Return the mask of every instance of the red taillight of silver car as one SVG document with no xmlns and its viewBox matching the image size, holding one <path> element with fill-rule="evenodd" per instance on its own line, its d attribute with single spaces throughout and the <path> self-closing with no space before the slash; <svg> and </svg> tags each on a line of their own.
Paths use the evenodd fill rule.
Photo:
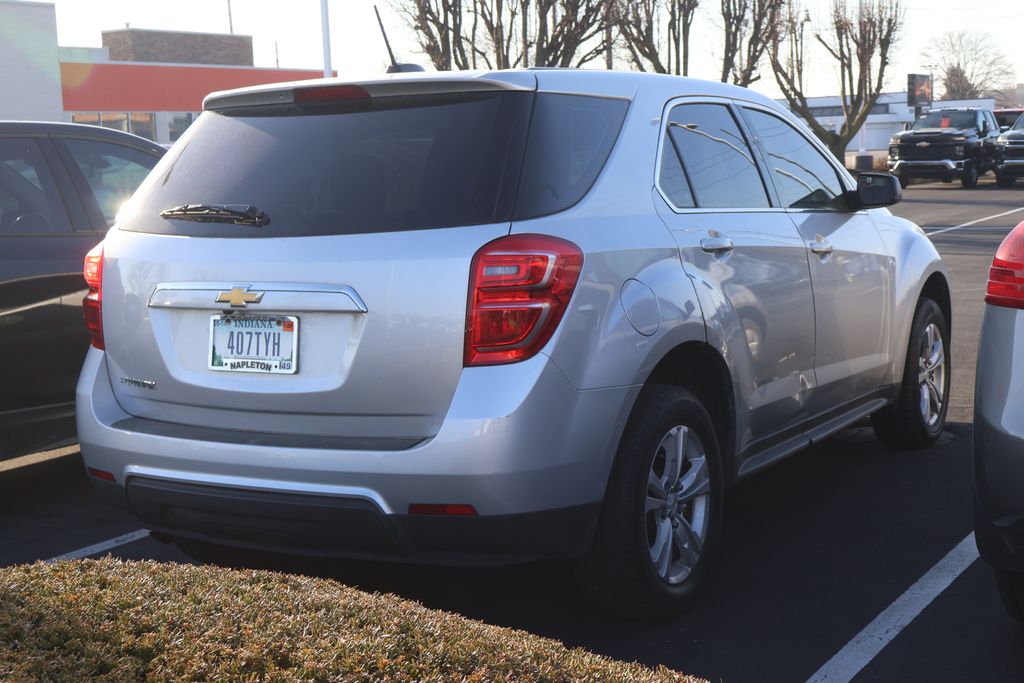
<svg viewBox="0 0 1024 683">
<path fill-rule="evenodd" d="M 88 287 L 88 293 L 83 301 L 83 313 L 86 326 L 91 336 L 91 345 L 99 349 L 104 349 L 102 318 L 102 282 L 103 260 L 103 246 L 102 242 L 87 253 L 84 262 L 83 274 Z"/>
<path fill-rule="evenodd" d="M 1000 245 L 991 264 L 985 302 L 994 305 L 1013 308 L 1024 308 L 1024 221 L 1010 232 Z"/>
<path fill-rule="evenodd" d="M 533 356 L 547 343 L 564 314 L 578 280 L 583 261 L 583 254 L 579 247 L 568 241 L 544 235 L 524 234 L 504 237 L 484 245 L 474 256 L 471 267 L 464 361 L 465 366 L 490 365 L 517 362 Z"/>
</svg>

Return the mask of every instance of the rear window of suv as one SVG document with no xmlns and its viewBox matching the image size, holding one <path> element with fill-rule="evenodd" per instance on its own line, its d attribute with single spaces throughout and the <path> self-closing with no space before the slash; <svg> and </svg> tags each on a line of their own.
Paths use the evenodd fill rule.
<svg viewBox="0 0 1024 683">
<path fill-rule="evenodd" d="M 555 213 L 574 205 L 586 194 L 605 164 L 625 116 L 628 101 L 581 96 L 514 92 L 487 92 L 376 98 L 371 101 L 334 107 L 238 109 L 204 113 L 176 145 L 120 218 L 120 227 L 126 230 L 192 236 L 278 236 L 329 235 L 442 228 L 500 222 Z M 270 222 L 261 227 L 160 218 L 161 211 L 187 204 L 254 207 L 266 214 Z"/>
</svg>

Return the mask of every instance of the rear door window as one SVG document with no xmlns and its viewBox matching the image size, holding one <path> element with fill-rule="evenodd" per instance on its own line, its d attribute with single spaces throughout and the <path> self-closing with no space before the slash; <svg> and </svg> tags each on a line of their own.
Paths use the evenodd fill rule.
<svg viewBox="0 0 1024 683">
<path fill-rule="evenodd" d="M 48 234 L 73 232 L 54 179 L 46 163 L 36 140 L 29 138 L 0 138 L 0 234 Z"/>
<path fill-rule="evenodd" d="M 678 161 L 693 193 L 696 205 L 701 208 L 764 208 L 770 205 L 767 193 L 754 159 L 754 155 L 728 107 L 720 104 L 683 104 L 673 108 L 668 117 L 666 135 L 670 147 L 678 156 Z M 677 182 L 672 190 L 682 198 L 682 184 Z"/>
<path fill-rule="evenodd" d="M 126 146 L 93 140 L 73 138 L 63 138 L 90 189 L 97 206 L 108 226 L 113 224 L 115 218 L 122 205 L 129 199 L 157 162 L 158 158 Z"/>
<path fill-rule="evenodd" d="M 744 109 L 744 113 L 756 138 L 763 147 L 768 168 L 782 204 L 788 208 L 816 209 L 846 211 L 844 188 L 834 167 L 805 137 L 789 124 L 778 117 L 756 109 Z"/>
</svg>

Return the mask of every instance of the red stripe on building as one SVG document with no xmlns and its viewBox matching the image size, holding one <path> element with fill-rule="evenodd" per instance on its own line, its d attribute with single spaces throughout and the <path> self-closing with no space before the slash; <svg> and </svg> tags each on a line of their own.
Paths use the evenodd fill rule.
<svg viewBox="0 0 1024 683">
<path fill-rule="evenodd" d="M 323 71 L 304 70 L 148 64 L 144 63 L 90 63 L 62 62 L 60 65 L 64 111 L 201 111 L 203 98 L 211 92 L 253 85 L 320 78 Z"/>
</svg>

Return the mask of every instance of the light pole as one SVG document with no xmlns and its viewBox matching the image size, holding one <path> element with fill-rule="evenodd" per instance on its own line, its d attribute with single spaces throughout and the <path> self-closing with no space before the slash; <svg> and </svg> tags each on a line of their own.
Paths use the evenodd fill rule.
<svg viewBox="0 0 1024 683">
<path fill-rule="evenodd" d="M 323 52 L 324 54 L 324 70 L 323 74 L 326 79 L 332 77 L 329 27 L 328 0 L 321 0 L 321 12 Z"/>
</svg>

